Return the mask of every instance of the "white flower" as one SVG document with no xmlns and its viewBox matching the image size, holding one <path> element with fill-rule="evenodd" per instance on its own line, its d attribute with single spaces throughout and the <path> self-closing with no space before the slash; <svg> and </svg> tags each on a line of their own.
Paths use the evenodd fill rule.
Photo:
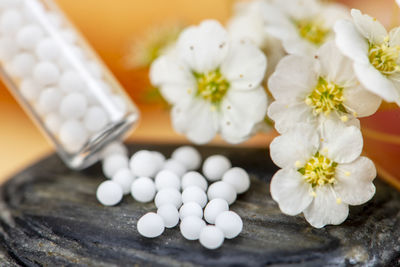
<svg viewBox="0 0 400 267">
<path fill-rule="evenodd" d="M 251 133 L 255 124 L 263 120 L 267 110 L 267 96 L 261 84 L 264 77 L 267 63 L 265 55 L 255 46 L 246 42 L 242 43 L 231 42 L 225 29 L 216 21 L 209 20 L 203 22 L 198 26 L 192 26 L 183 31 L 178 40 L 175 52 L 158 58 L 152 65 L 150 75 L 152 83 L 159 88 L 165 99 L 173 105 L 171 113 L 173 125 L 176 131 L 185 135 L 192 141 L 199 144 L 208 143 L 218 132 L 227 142 L 238 143 L 247 139 Z"/>
<path fill-rule="evenodd" d="M 333 41 L 324 44 L 316 53 L 315 56 L 308 56 L 290 55 L 284 58 L 278 65 L 275 72 L 269 80 L 269 88 L 275 100 L 270 106 L 268 110 L 268 114 L 271 119 L 275 121 L 275 128 L 281 133 L 286 131 L 298 122 L 312 124 L 315 129 L 326 119 L 340 121 L 344 122 L 349 125 L 358 125 L 359 123 L 356 117 L 362 117 L 371 115 L 376 112 L 381 103 L 381 99 L 368 91 L 359 83 L 354 74 L 351 61 L 341 54 Z"/>
<path fill-rule="evenodd" d="M 322 3 L 316 0 L 275 0 L 273 5 L 264 4 L 263 12 L 266 23 L 266 30 L 272 35 L 281 40 L 284 47 L 288 53 L 301 55 L 308 54 L 313 54 L 317 48 L 327 41 L 333 39 L 334 35 L 332 30 L 335 22 L 339 19 L 348 18 L 348 10 L 341 5 L 330 3 Z"/>
<path fill-rule="evenodd" d="M 376 170 L 372 161 L 365 157 L 360 157 L 363 142 L 360 130 L 353 126 L 347 126 L 330 121 L 326 121 L 323 127 L 324 131 L 320 134 L 307 125 L 298 125 L 286 133 L 274 139 L 270 147 L 272 160 L 282 169 L 277 172 L 272 179 L 270 187 L 272 197 L 278 204 L 283 213 L 294 216 L 303 212 L 306 219 L 313 227 L 320 228 L 328 224 L 336 225 L 341 223 L 347 218 L 349 210 L 347 205 L 360 205 L 371 199 L 376 191 L 372 181 L 376 176 Z"/>
<path fill-rule="evenodd" d="M 389 102 L 395 102 L 400 106 L 400 27 L 394 28 L 388 33 L 384 27 L 375 19 L 367 15 L 363 15 L 359 10 L 352 9 L 351 14 L 354 22 L 347 20 L 340 20 L 335 26 L 336 38 L 336 42 L 341 51 L 348 57 L 353 60 L 355 73 L 362 84 L 370 91 L 380 96 L 385 100 Z"/>
</svg>

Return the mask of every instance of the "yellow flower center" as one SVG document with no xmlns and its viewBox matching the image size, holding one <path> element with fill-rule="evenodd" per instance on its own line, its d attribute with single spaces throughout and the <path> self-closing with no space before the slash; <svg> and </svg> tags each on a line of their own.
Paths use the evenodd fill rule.
<svg viewBox="0 0 400 267">
<path fill-rule="evenodd" d="M 218 68 L 217 70 L 206 73 L 198 74 L 200 73 L 194 73 L 197 83 L 197 95 L 210 102 L 214 104 L 219 104 L 227 92 L 229 88 L 229 82 L 225 78 L 220 72 Z"/>
<path fill-rule="evenodd" d="M 335 171 L 338 164 L 326 157 L 317 153 L 306 163 L 304 167 L 297 170 L 302 174 L 305 181 L 312 185 L 312 187 L 321 186 L 328 184 L 333 184 L 336 182 L 335 175 Z"/>
<path fill-rule="evenodd" d="M 389 75 L 394 73 L 400 71 L 400 67 L 398 66 L 398 62 L 400 54 L 400 46 L 398 45 L 394 46 L 390 46 L 389 41 L 389 37 L 386 37 L 383 43 L 379 45 L 370 44 L 369 49 L 369 59 L 371 64 L 384 75 Z"/>
<path fill-rule="evenodd" d="M 320 21 L 316 20 L 309 19 L 305 19 L 303 20 L 299 20 L 295 21 L 295 25 L 296 25 L 298 30 L 301 37 L 318 46 L 324 43 L 328 34 L 330 33 L 330 30 L 322 27 Z"/>
<path fill-rule="evenodd" d="M 343 92 L 343 88 L 333 83 L 326 81 L 324 78 L 320 77 L 317 85 L 312 92 L 306 99 L 306 104 L 314 108 L 314 114 L 317 115 L 322 113 L 327 116 L 334 110 L 340 111 L 344 113 L 347 113 L 346 109 L 343 104 L 344 99 Z"/>
</svg>

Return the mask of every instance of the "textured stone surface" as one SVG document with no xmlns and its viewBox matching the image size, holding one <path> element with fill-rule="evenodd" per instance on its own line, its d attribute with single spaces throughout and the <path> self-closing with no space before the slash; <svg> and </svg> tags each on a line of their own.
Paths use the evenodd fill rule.
<svg viewBox="0 0 400 267">
<path fill-rule="evenodd" d="M 152 240 L 143 238 L 137 233 L 136 226 L 137 219 L 146 212 L 155 210 L 154 204 L 138 204 L 129 196 L 125 197 L 122 203 L 115 207 L 103 207 L 96 201 L 95 194 L 97 185 L 103 180 L 99 164 L 83 172 L 74 172 L 67 169 L 55 155 L 41 161 L 14 177 L 1 188 L 0 209 L 0 266 L 26 265 L 31 266 L 130 266 L 134 264 L 158 266 L 193 265 L 224 266 L 232 265 L 241 266 L 289 265 L 312 266 L 344 266 L 354 264 L 362 266 L 400 266 L 400 193 L 380 181 L 376 181 L 377 193 L 373 200 L 362 206 L 351 208 L 349 219 L 341 226 L 329 226 L 320 230 L 311 228 L 301 216 L 291 217 L 283 215 L 269 195 L 268 183 L 276 169 L 268 157 L 266 150 L 231 148 L 202 147 L 201 151 L 204 156 L 220 152 L 230 157 L 234 165 L 243 167 L 249 171 L 253 180 L 250 191 L 239 198 L 232 208 L 244 219 L 244 229 L 240 236 L 233 240 L 226 240 L 222 248 L 215 251 L 205 250 L 198 242 L 183 240 L 178 228 L 167 229 L 161 237 Z M 144 147 L 161 151 L 166 155 L 170 155 L 175 146 L 146 146 L 130 144 L 131 152 Z"/>
</svg>

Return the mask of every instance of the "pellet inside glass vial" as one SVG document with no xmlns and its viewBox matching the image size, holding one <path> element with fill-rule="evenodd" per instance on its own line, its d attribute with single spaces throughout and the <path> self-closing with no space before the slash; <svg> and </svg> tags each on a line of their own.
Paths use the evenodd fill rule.
<svg viewBox="0 0 400 267">
<path fill-rule="evenodd" d="M 109 80 L 103 67 L 67 21 L 59 14 L 49 10 L 38 0 L 0 1 L 0 61 L 3 68 L 14 84 L 18 87 L 20 95 L 31 107 L 35 114 L 47 129 L 63 147 L 68 153 L 77 153 L 93 138 L 106 128 L 109 123 L 121 120 L 127 114 L 128 104 L 124 94 L 114 87 L 113 81 Z"/>
</svg>

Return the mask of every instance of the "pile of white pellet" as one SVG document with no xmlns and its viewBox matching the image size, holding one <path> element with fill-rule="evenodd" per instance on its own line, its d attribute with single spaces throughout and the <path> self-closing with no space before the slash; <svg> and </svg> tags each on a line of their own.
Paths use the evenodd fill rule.
<svg viewBox="0 0 400 267">
<path fill-rule="evenodd" d="M 114 143 L 103 152 L 103 171 L 106 177 L 110 179 L 100 184 L 97 190 L 97 198 L 102 205 L 111 206 L 118 204 L 122 199 L 124 194 L 131 194 L 136 201 L 144 203 L 154 201 L 157 211 L 145 214 L 138 220 L 137 229 L 142 236 L 149 238 L 154 238 L 161 235 L 166 228 L 173 228 L 180 223 L 180 230 L 183 237 L 189 240 L 199 240 L 202 245 L 209 249 L 216 249 L 222 245 L 225 238 L 232 239 L 239 235 L 242 230 L 243 224 L 239 215 L 229 210 L 229 206 L 235 202 L 237 195 L 246 192 L 250 186 L 249 174 L 241 168 L 231 166 L 231 162 L 223 155 L 214 155 L 207 158 L 202 165 L 202 174 L 194 170 L 200 169 L 202 161 L 201 155 L 195 148 L 188 146 L 180 147 L 173 152 L 170 159 L 166 159 L 160 152 L 143 150 L 136 152 L 129 160 L 127 150 L 122 144 Z"/>
</svg>

